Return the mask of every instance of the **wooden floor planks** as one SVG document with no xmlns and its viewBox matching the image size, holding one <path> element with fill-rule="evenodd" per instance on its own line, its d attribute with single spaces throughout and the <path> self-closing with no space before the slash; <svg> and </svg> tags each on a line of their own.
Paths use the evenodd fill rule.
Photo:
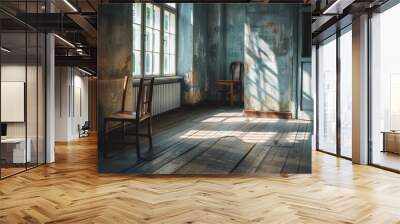
<svg viewBox="0 0 400 224">
<path fill-rule="evenodd" d="M 400 196 L 400 175 L 369 166 L 353 164 L 349 161 L 314 151 L 301 152 L 309 143 L 298 144 L 305 146 L 293 153 L 303 158 L 294 162 L 288 169 L 297 166 L 299 170 L 305 170 L 311 167 L 302 164 L 312 160 L 312 174 L 302 174 L 282 176 L 278 175 L 270 175 L 266 177 L 248 176 L 237 177 L 203 176 L 180 177 L 176 176 L 141 176 L 121 174 L 98 174 L 97 169 L 97 154 L 96 139 L 94 136 L 67 143 L 57 143 L 56 148 L 56 163 L 45 165 L 15 176 L 0 181 L 0 223 L 166 223 L 323 223 L 376 223 L 395 224 L 400 222 Z M 244 167 L 248 170 L 255 170 L 263 151 L 259 148 L 257 156 L 250 157 L 258 149 L 254 147 L 237 168 Z M 256 128 L 251 131 L 272 130 L 273 126 L 264 128 Z M 310 131 L 313 125 L 306 125 L 305 129 Z M 248 160 L 258 162 L 244 163 Z M 266 144 L 266 148 L 273 147 Z M 308 131 L 304 135 L 310 135 Z"/>
<path fill-rule="evenodd" d="M 309 122 L 304 121 L 245 117 L 242 113 L 240 108 L 211 108 L 202 110 L 186 109 L 185 113 L 178 111 L 157 117 L 158 122 L 154 122 L 155 133 L 153 139 L 154 148 L 149 151 L 145 140 L 141 146 L 145 159 L 137 162 L 135 151 L 135 145 L 122 146 L 114 145 L 122 148 L 114 151 L 112 158 L 104 160 L 105 171 L 109 170 L 113 172 L 121 172 L 141 174 L 203 174 L 207 175 L 214 174 L 261 175 L 284 172 L 288 173 L 309 172 L 308 168 L 300 169 L 293 164 L 308 165 L 300 161 L 307 158 L 303 155 L 308 149 L 303 149 L 304 143 L 312 141 L 310 135 L 305 135 L 306 127 Z"/>
</svg>

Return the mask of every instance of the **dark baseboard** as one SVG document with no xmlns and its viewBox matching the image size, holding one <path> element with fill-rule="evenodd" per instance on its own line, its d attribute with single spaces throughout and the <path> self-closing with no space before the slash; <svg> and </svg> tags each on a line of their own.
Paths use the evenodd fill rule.
<svg viewBox="0 0 400 224">
<path fill-rule="evenodd" d="M 290 112 L 282 112 L 264 111 L 266 112 L 261 111 L 245 110 L 243 110 L 243 112 L 246 116 L 253 117 L 270 118 L 290 119 L 292 119 L 292 113 Z"/>
</svg>

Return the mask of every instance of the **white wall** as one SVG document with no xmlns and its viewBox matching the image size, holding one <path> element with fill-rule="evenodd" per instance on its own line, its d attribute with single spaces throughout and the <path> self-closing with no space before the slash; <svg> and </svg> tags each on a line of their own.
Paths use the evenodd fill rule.
<svg viewBox="0 0 400 224">
<path fill-rule="evenodd" d="M 56 126 L 55 141 L 67 141 L 79 138 L 78 137 L 78 124 L 83 125 L 84 122 L 88 120 L 88 78 L 81 72 L 78 69 L 70 67 L 56 67 L 56 76 L 55 107 L 55 122 Z"/>
<path fill-rule="evenodd" d="M 36 162 L 36 158 L 39 158 L 39 163 L 44 163 L 44 146 L 45 148 L 44 137 L 45 132 L 44 129 L 45 122 L 44 113 L 44 75 L 42 72 L 42 67 L 38 67 L 19 63 L 4 63 L 1 67 L 1 81 L 17 81 L 26 83 L 26 108 L 23 108 L 26 112 L 27 117 L 25 122 L 7 122 L 7 138 L 24 138 L 25 136 L 30 139 L 32 154 L 33 162 Z M 10 108 L 1 108 L 1 110 L 6 110 Z M 39 153 L 38 157 L 35 156 Z"/>
</svg>

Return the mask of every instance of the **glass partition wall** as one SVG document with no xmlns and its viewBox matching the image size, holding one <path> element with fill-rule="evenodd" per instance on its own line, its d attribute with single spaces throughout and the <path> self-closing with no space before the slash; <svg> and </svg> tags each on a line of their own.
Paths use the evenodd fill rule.
<svg viewBox="0 0 400 224">
<path fill-rule="evenodd" d="M 337 147 L 336 136 L 337 132 L 336 115 L 336 103 L 337 99 L 336 97 L 337 87 L 336 83 L 337 79 L 336 53 L 337 49 L 336 40 L 336 35 L 335 35 L 320 43 L 317 51 L 318 59 L 317 58 L 318 68 L 318 111 L 317 115 L 318 123 L 318 149 L 335 154 Z"/>
<path fill-rule="evenodd" d="M 370 150 L 370 163 L 382 167 L 397 171 L 400 171 L 400 103 L 399 99 L 400 93 L 400 61 L 399 57 L 400 47 L 400 30 L 396 28 L 400 19 L 400 3 L 387 10 L 373 15 L 371 19 L 371 52 L 370 103 L 370 139 L 372 143 Z"/>
<path fill-rule="evenodd" d="M 1 55 L 0 59 L 1 103 L 0 107 L 1 113 L 0 117 L 1 125 L 0 164 L 0 178 L 2 179 L 15 174 L 45 163 L 45 35 L 27 25 L 16 21 L 13 25 L 13 29 L 9 29 L 6 24 L 0 24 L 0 39 Z M 18 6 L 25 8 L 29 12 L 36 9 L 31 5 L 23 5 L 27 3 L 20 2 Z M 1 19 L 7 18 L 8 15 L 0 14 Z M 8 18 L 13 21 L 13 17 Z"/>
<path fill-rule="evenodd" d="M 345 28 L 339 31 L 334 35 L 319 43 L 317 51 L 317 87 L 318 91 L 317 100 L 317 150 L 350 159 L 352 156 L 352 99 L 352 43 L 351 24 Z"/>
</svg>

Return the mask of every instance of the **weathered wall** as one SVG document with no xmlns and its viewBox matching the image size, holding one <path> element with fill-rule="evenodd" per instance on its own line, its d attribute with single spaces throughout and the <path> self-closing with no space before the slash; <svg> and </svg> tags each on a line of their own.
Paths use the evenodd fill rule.
<svg viewBox="0 0 400 224">
<path fill-rule="evenodd" d="M 244 83 L 245 110 L 266 111 L 293 112 L 293 106 L 295 93 L 294 89 L 297 75 L 297 50 L 298 46 L 296 29 L 298 16 L 297 17 L 298 5 L 276 4 L 266 4 L 261 7 L 257 4 L 247 5 L 247 12 L 245 32 L 245 61 L 248 66 L 248 72 L 245 76 Z"/>
<path fill-rule="evenodd" d="M 99 6 L 98 11 L 98 61 L 97 101 L 98 103 L 97 109 L 98 115 L 97 119 L 98 121 L 99 159 L 103 158 L 102 154 L 104 145 L 102 128 L 104 116 L 119 110 L 121 108 L 123 76 L 132 74 L 131 58 L 132 40 L 132 7 L 128 4 L 104 4 Z"/>
<path fill-rule="evenodd" d="M 184 102 L 191 104 L 207 101 L 216 101 L 215 82 L 219 79 L 231 79 L 229 68 L 231 63 L 237 61 L 247 62 L 249 69 L 244 78 L 245 104 L 245 110 L 291 112 L 296 117 L 298 98 L 297 96 L 301 79 L 297 79 L 300 73 L 301 56 L 299 52 L 302 32 L 301 28 L 300 11 L 303 6 L 299 4 L 191 4 L 180 4 L 181 13 L 179 33 L 179 47 L 178 60 L 184 64 L 178 66 L 186 69 L 178 70 L 178 74 L 185 76 L 184 92 Z M 189 19 L 188 9 L 193 13 L 193 25 L 183 22 Z M 191 68 L 187 70 L 187 64 Z"/>
<path fill-rule="evenodd" d="M 231 63 L 237 61 L 244 62 L 244 30 L 246 18 L 246 12 L 244 4 L 226 4 L 226 19 L 225 26 L 226 38 L 225 57 L 226 55 L 225 64 L 225 78 L 229 79 L 231 76 L 229 68 Z"/>
<path fill-rule="evenodd" d="M 178 21 L 178 34 L 177 71 L 177 75 L 184 77 L 184 80 L 182 88 L 183 99 L 186 104 L 192 104 L 196 102 L 196 100 L 193 100 L 192 95 L 194 95 L 193 78 L 193 20 L 193 3 L 187 3 L 185 4 L 178 4 L 178 14 L 179 12 Z"/>
</svg>

